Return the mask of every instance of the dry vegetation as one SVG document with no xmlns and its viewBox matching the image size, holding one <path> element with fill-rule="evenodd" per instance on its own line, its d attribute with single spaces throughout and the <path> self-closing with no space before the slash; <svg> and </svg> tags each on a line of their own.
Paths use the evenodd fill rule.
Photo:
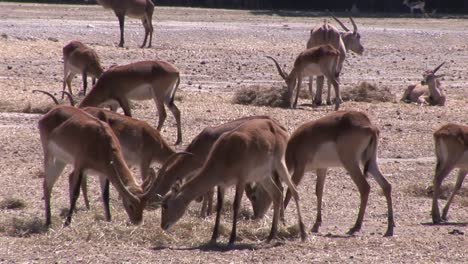
<svg viewBox="0 0 468 264">
<path fill-rule="evenodd" d="M 363 56 L 349 55 L 340 80 L 343 93 L 350 91 L 352 99 L 342 104 L 342 109 L 363 110 L 380 129 L 379 162 L 382 172 L 392 184 L 396 225 L 394 238 L 383 238 L 386 211 L 385 200 L 374 181 L 370 180 L 371 192 L 362 230 L 353 237 L 343 235 L 354 222 L 359 201 L 356 187 L 342 169 L 330 169 L 325 188 L 323 213 L 324 223 L 319 234 L 310 234 L 307 242 L 301 243 L 296 230 L 294 205 L 286 210 L 286 225 L 280 227 L 280 240 L 269 245 L 262 242 L 268 234 L 271 222 L 271 212 L 264 220 L 250 221 L 251 209 L 245 200 L 238 228 L 239 243 L 233 248 L 225 247 L 231 227 L 230 202 L 226 203 L 220 244 L 216 246 L 207 245 L 215 217 L 199 218 L 199 204 L 194 202 L 184 217 L 171 230 L 164 232 L 160 227 L 160 210 L 147 210 L 144 215 L 144 223 L 139 226 L 131 226 L 115 191 L 111 191 L 112 223 L 103 221 L 103 208 L 96 179 L 90 179 L 91 209 L 85 210 L 81 198 L 70 228 L 62 228 L 63 214 L 69 207 L 67 170 L 57 182 L 52 195 L 52 229 L 44 230 L 44 202 L 42 198 L 42 154 L 36 122 L 52 105 L 48 97 L 31 93 L 35 88 L 57 93 L 61 89 L 62 69 L 61 48 L 70 41 L 77 39 L 95 48 L 106 67 L 146 59 L 165 59 L 178 66 L 182 73 L 182 82 L 177 93 L 178 106 L 181 110 L 185 145 L 205 127 L 248 115 L 265 114 L 273 116 L 291 132 L 304 122 L 320 117 L 334 110 L 332 106 L 302 107 L 311 100 L 302 97 L 299 109 L 232 104 L 237 91 L 250 99 L 255 96 L 266 96 L 257 104 L 268 105 L 281 99 L 280 87 L 283 83 L 273 66 L 265 59 L 265 55 L 274 55 L 289 66 L 305 44 L 311 27 L 324 20 L 315 13 L 301 13 L 297 16 L 285 16 L 262 12 L 157 7 L 155 11 L 155 36 L 152 49 L 138 49 L 143 34 L 140 20 L 126 20 L 126 48 L 117 48 L 119 26 L 113 14 L 97 6 L 76 6 L 13 4 L 1 3 L 0 8 L 0 127 L 0 262 L 27 262 L 39 263 L 64 262 L 259 263 L 325 263 L 463 263 L 468 259 L 466 236 L 468 216 L 468 192 L 465 184 L 452 206 L 449 215 L 452 225 L 430 226 L 431 184 L 434 167 L 432 132 L 446 122 L 467 123 L 468 67 L 466 19 L 362 18 L 357 19 L 366 50 Z M 446 74 L 443 84 L 448 95 L 446 107 L 432 107 L 393 103 L 407 85 L 419 82 L 423 71 L 437 64 L 442 60 L 449 62 L 439 71 Z M 315 174 L 309 173 L 299 187 L 305 224 L 310 228 L 315 218 Z M 154 102 L 134 103 L 134 116 L 156 124 Z M 161 133 L 167 140 L 176 137 L 175 121 L 170 114 Z M 444 189 L 453 187 L 454 173 L 444 183 Z M 72 84 L 74 90 L 81 86 L 81 78 L 75 78 Z M 359 98 L 366 99 L 375 92 L 377 96 L 370 102 L 361 102 Z M 232 201 L 233 193 L 229 192 L 226 199 Z"/>
</svg>

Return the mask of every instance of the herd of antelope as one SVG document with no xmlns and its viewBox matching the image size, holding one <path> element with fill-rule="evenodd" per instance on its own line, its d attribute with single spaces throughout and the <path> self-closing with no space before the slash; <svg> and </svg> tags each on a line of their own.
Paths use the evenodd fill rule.
<svg viewBox="0 0 468 264">
<path fill-rule="evenodd" d="M 213 193 L 217 190 L 216 219 L 211 241 L 215 242 L 219 235 L 219 226 L 225 190 L 229 186 L 236 186 L 233 207 L 233 224 L 229 244 L 236 242 L 236 221 L 244 191 L 252 204 L 255 219 L 263 217 L 272 203 L 274 211 L 269 241 L 277 237 L 277 227 L 291 198 L 295 200 L 301 239 L 305 240 L 307 236 L 301 215 L 299 193 L 296 188 L 307 171 L 316 171 L 317 216 L 311 232 L 318 232 L 322 219 L 321 213 L 323 189 L 328 167 L 342 167 L 349 173 L 360 194 L 360 204 L 357 220 L 347 234 L 353 234 L 361 229 L 370 190 L 366 175 L 371 174 L 382 189 L 387 203 L 387 228 L 384 236 L 393 236 L 395 225 L 391 192 L 392 186 L 381 173 L 377 161 L 379 130 L 362 111 L 337 111 L 302 125 L 289 136 L 285 128 L 270 116 L 253 116 L 237 119 L 215 127 L 207 127 L 188 145 L 184 152 L 176 152 L 159 133 L 166 118 L 165 105 L 169 108 L 177 122 L 176 145 L 182 143 L 181 114 L 173 100 L 180 82 L 180 73 L 176 67 L 164 61 L 141 61 L 104 70 L 95 51 L 77 40 L 63 47 L 64 69 L 63 94 L 69 97 L 72 105 L 58 105 L 41 118 L 38 125 L 44 154 L 44 179 L 43 184 L 46 225 L 51 226 L 51 193 L 53 186 L 67 164 L 72 164 L 73 170 L 69 176 L 70 208 L 64 225 L 70 225 L 80 188 L 88 208 L 86 176 L 91 173 L 99 176 L 106 220 L 110 222 L 109 191 L 110 183 L 115 187 L 131 222 L 137 224 L 142 221 L 144 208 L 149 204 L 161 207 L 161 228 L 168 229 L 180 219 L 193 199 L 203 201 L 201 216 L 212 214 Z M 347 52 L 352 51 L 361 55 L 364 50 L 355 21 L 351 18 L 353 30 L 349 30 L 339 19 L 333 17 L 345 31 L 339 30 L 327 21 L 312 29 L 306 49 L 299 54 L 290 73 L 286 73 L 274 58 L 269 56 L 287 85 L 290 107 L 295 108 L 303 77 L 310 77 L 309 88 L 312 95 L 312 76 L 316 76 L 317 88 L 313 103 L 320 106 L 324 76 L 328 82 L 327 104 L 331 104 L 330 89 L 332 84 L 335 92 L 335 110 L 339 110 L 341 102 L 339 80 Z M 448 209 L 468 170 L 468 126 L 448 124 L 434 132 L 437 162 L 435 173 L 432 216 L 434 224 L 447 220 Z M 99 4 L 114 11 L 119 19 L 121 33 L 119 47 L 124 45 L 124 16 L 141 18 L 145 29 L 145 38 L 141 47 L 145 47 L 148 38 L 151 47 L 153 29 L 152 25 L 153 3 L 149 0 L 98 0 Z M 425 73 L 423 83 L 408 87 L 401 101 L 444 106 L 445 99 L 436 73 L 443 64 Z M 160 117 L 156 129 L 147 123 L 131 117 L 130 100 L 154 100 Z M 442 181 L 455 168 L 460 168 L 456 185 L 440 217 L 438 198 Z M 71 81 L 78 72 L 82 74 L 84 99 L 75 107 L 72 96 Z M 139 166 L 141 179 L 136 179 L 128 166 Z M 86 94 L 88 74 L 93 78 L 93 88 Z M 157 173 L 150 167 L 154 163 L 162 164 L 161 168 Z M 282 182 L 286 183 L 288 188 L 284 199 Z M 118 107 L 122 108 L 125 115 L 115 113 Z M 100 106 L 109 106 L 113 111 L 106 110 Z M 45 92 L 57 102 L 52 94 Z"/>
</svg>

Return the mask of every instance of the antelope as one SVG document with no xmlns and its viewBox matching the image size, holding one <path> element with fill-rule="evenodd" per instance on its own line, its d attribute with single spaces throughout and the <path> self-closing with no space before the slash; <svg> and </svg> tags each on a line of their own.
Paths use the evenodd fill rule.
<svg viewBox="0 0 468 264">
<path fill-rule="evenodd" d="M 337 28 L 325 21 L 323 25 L 319 25 L 313 28 L 310 33 L 310 37 L 307 43 L 306 47 L 309 48 L 315 47 L 321 45 L 329 44 L 340 51 L 338 67 L 338 72 L 341 72 L 346 55 L 350 50 L 360 55 L 363 55 L 364 48 L 360 41 L 361 37 L 356 24 L 352 17 L 349 18 L 353 26 L 353 30 L 352 32 L 337 18 L 333 15 L 331 15 L 345 31 L 340 33 Z M 309 89 L 314 105 L 322 105 L 322 93 L 324 78 L 324 76 L 317 76 L 317 91 L 314 99 L 312 85 L 313 81 L 313 77 L 309 76 Z M 331 83 L 329 78 L 328 81 L 328 91 L 326 103 L 331 106 Z M 342 101 L 342 100 L 338 93 L 336 99 Z"/>
<path fill-rule="evenodd" d="M 425 10 L 425 1 L 417 1 L 409 3 L 409 0 L 404 0 L 403 3 L 403 5 L 408 6 L 406 7 L 410 8 L 411 15 L 413 16 L 414 9 L 419 9 L 423 15 L 427 17 L 428 16 Z"/>
<path fill-rule="evenodd" d="M 433 106 L 445 106 L 446 97 L 444 92 L 441 88 L 441 84 L 438 78 L 439 78 L 445 75 L 438 75 L 434 74 L 443 66 L 445 62 L 444 62 L 431 71 L 426 71 L 423 75 L 423 79 L 420 84 L 412 85 L 408 86 L 403 95 L 401 101 L 408 103 L 427 104 Z"/>
<path fill-rule="evenodd" d="M 161 226 L 164 230 L 168 229 L 182 217 L 191 201 L 210 190 L 216 186 L 226 187 L 236 185 L 235 199 L 233 206 L 233 224 L 229 244 L 233 244 L 236 239 L 236 222 L 241 199 L 247 183 L 255 182 L 263 186 L 273 201 L 274 213 L 271 231 L 267 241 L 271 241 L 277 234 L 277 227 L 282 198 L 281 191 L 269 176 L 276 172 L 281 179 L 287 183 L 296 202 L 299 225 L 302 240 L 307 239 L 300 211 L 299 196 L 289 176 L 285 162 L 284 157 L 288 136 L 287 130 L 283 127 L 269 119 L 256 119 L 244 123 L 231 131 L 224 133 L 215 143 L 201 169 L 197 171 L 194 177 L 179 188 L 175 188 L 163 198 L 162 205 Z M 224 188 L 218 188 L 217 214 L 211 242 L 215 243 L 219 235 L 220 213 L 222 209 Z"/>
<path fill-rule="evenodd" d="M 104 104 L 117 102 L 123 110 L 126 115 L 131 117 L 130 100 L 145 100 L 154 99 L 157 108 L 159 117 L 157 128 L 160 131 L 166 118 L 165 104 L 175 117 L 177 125 L 177 139 L 175 143 L 177 145 L 182 142 L 182 133 L 180 117 L 180 111 L 174 103 L 175 94 L 180 82 L 180 73 L 174 66 L 167 62 L 163 61 L 142 61 L 125 65 L 113 67 L 102 74 L 96 84 L 85 98 L 81 102 L 78 107 L 82 108 L 88 106 L 93 106 L 98 107 Z"/>
<path fill-rule="evenodd" d="M 113 184 L 121 196 L 124 207 L 132 224 L 139 224 L 142 220 L 144 207 L 149 196 L 148 190 L 154 182 L 152 178 L 141 185 L 137 183 L 124 160 L 121 145 L 109 125 L 76 108 L 69 106 L 57 106 L 41 118 L 38 125 L 44 154 L 44 167 L 45 175 L 43 185 L 45 204 L 46 225 L 51 226 L 51 213 L 50 204 L 51 192 L 54 184 L 67 164 L 72 164 L 75 168 L 70 180 L 70 208 L 64 225 L 68 226 L 71 222 L 72 216 L 79 193 L 79 189 L 83 175 L 89 172 L 98 174 L 103 190 L 103 198 L 106 214 L 106 220 L 110 221 L 110 211 L 108 207 L 109 193 L 109 182 Z M 74 112 L 73 116 L 69 117 L 63 114 L 63 111 Z"/>
<path fill-rule="evenodd" d="M 143 43 L 139 48 L 144 48 L 146 44 L 149 35 L 149 41 L 148 48 L 152 47 L 152 38 L 153 34 L 152 17 L 154 10 L 154 3 L 150 0 L 96 0 L 98 4 L 102 6 L 106 9 L 112 9 L 117 17 L 119 21 L 120 31 L 120 38 L 119 47 L 124 47 L 124 26 L 125 16 L 141 19 L 143 25 L 145 30 L 145 35 Z"/>
<path fill-rule="evenodd" d="M 151 192 L 156 194 L 155 198 L 160 198 L 169 192 L 172 186 L 179 181 L 190 179 L 197 170 L 202 167 L 206 161 L 210 151 L 215 143 L 223 134 L 233 130 L 244 123 L 260 119 L 271 120 L 271 118 L 267 116 L 250 116 L 231 121 L 215 127 L 207 127 L 199 134 L 195 137 L 185 150 L 185 152 L 192 153 L 193 157 L 184 155 L 178 156 L 173 163 L 169 165 L 163 177 L 157 179 L 154 188 Z M 213 190 L 209 190 L 204 197 L 201 212 L 202 218 L 212 214 Z M 254 210 L 254 218 L 262 218 L 268 208 L 263 209 L 265 210 Z M 246 186 L 246 193 L 250 200 L 251 198 L 249 191 L 248 192 L 250 186 Z M 161 203 L 160 199 L 155 201 L 157 203 Z"/>
<path fill-rule="evenodd" d="M 393 236 L 394 225 L 391 191 L 391 185 L 380 172 L 377 162 L 377 150 L 379 131 L 364 113 L 355 111 L 338 111 L 313 121 L 308 122 L 299 127 L 291 136 L 287 145 L 286 154 L 286 162 L 289 172 L 293 172 L 292 180 L 295 185 L 299 184 L 306 171 L 315 170 L 317 174 L 316 192 L 317 200 L 317 215 L 311 232 L 318 232 L 322 219 L 321 213 L 323 190 L 327 171 L 329 167 L 344 167 L 351 176 L 359 191 L 361 202 L 356 223 L 347 233 L 351 235 L 360 230 L 366 208 L 370 187 L 365 176 L 370 173 L 381 187 L 386 198 L 388 210 L 388 225 L 385 236 Z M 266 201 L 253 203 L 253 206 L 264 211 L 261 207 L 270 206 Z M 292 194 L 288 189 L 284 203 L 285 209 L 288 204 Z M 257 200 L 263 200 L 269 197 L 258 196 Z M 365 169 L 360 169 L 360 162 Z"/>
<path fill-rule="evenodd" d="M 63 47 L 64 71 L 63 90 L 64 92 L 67 85 L 70 94 L 72 94 L 71 84 L 72 80 L 78 72 L 82 74 L 83 88 L 83 95 L 86 95 L 87 83 L 87 77 L 89 74 L 92 78 L 92 84 L 94 85 L 97 77 L 98 79 L 104 71 L 97 54 L 93 49 L 78 41 L 72 41 Z M 63 100 L 63 94 L 62 97 Z"/>
<path fill-rule="evenodd" d="M 340 98 L 339 87 L 339 71 L 338 67 L 339 61 L 340 51 L 329 45 L 323 45 L 307 49 L 301 52 L 297 57 L 294 63 L 294 66 L 289 75 L 282 69 L 277 61 L 271 55 L 266 57 L 273 60 L 280 75 L 283 78 L 287 85 L 287 97 L 291 108 L 296 108 L 303 77 L 317 75 L 321 76 L 325 75 L 334 87 L 336 98 Z M 341 102 L 340 100 L 335 100 L 335 110 L 338 110 Z M 294 102 L 292 101 L 293 91 L 297 86 L 297 93 Z"/>
<path fill-rule="evenodd" d="M 86 107 L 81 110 L 108 124 L 116 135 L 122 148 L 123 157 L 130 167 L 139 166 L 142 181 L 147 181 L 152 173 L 154 173 L 150 166 L 154 163 L 163 164 L 175 151 L 167 144 L 158 131 L 145 122 L 110 111 L 101 108 L 91 107 Z M 73 116 L 82 113 L 79 109 L 71 107 L 64 107 L 54 115 L 64 121 Z M 86 180 L 82 180 L 82 190 L 85 203 L 87 208 L 89 208 L 89 203 L 87 193 Z M 44 93 L 52 98 L 57 105 L 58 101 L 51 93 L 39 90 L 35 90 Z M 74 101 L 70 94 L 66 93 L 72 106 L 74 106 Z"/>
<path fill-rule="evenodd" d="M 435 152 L 437 160 L 434 179 L 433 182 L 434 187 L 432 207 L 432 219 L 434 224 L 437 224 L 447 220 L 448 211 L 454 197 L 461 187 L 464 179 L 468 171 L 468 126 L 450 123 L 449 122 L 434 132 Z M 438 205 L 438 198 L 440 194 L 440 188 L 443 181 L 450 173 L 455 168 L 459 168 L 459 170 L 455 186 L 442 212 L 442 218 L 441 218 Z"/>
</svg>

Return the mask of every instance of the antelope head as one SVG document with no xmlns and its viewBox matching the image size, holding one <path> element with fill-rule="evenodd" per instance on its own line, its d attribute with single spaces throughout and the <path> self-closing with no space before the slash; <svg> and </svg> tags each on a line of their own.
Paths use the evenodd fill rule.
<svg viewBox="0 0 468 264">
<path fill-rule="evenodd" d="M 426 71 L 423 75 L 423 81 L 420 83 L 423 83 L 424 81 L 425 84 L 436 79 L 444 76 L 443 74 L 439 75 L 434 74 L 446 63 L 444 62 L 443 62 L 433 70 L 431 71 Z"/>
<path fill-rule="evenodd" d="M 352 32 L 337 18 L 332 14 L 330 14 L 340 25 L 345 31 L 346 32 L 341 32 L 341 36 L 345 45 L 346 49 L 346 50 L 350 50 L 360 55 L 362 55 L 364 51 L 364 47 L 362 45 L 360 40 L 361 38 L 359 31 L 358 33 L 358 28 L 355 22 L 351 16 L 350 20 L 353 26 L 353 30 Z"/>
<path fill-rule="evenodd" d="M 293 92 L 297 82 L 297 80 L 296 76 L 292 73 L 288 75 L 281 67 L 277 61 L 277 60 L 270 56 L 265 56 L 270 59 L 274 62 L 279 74 L 283 79 L 285 82 L 287 86 L 287 98 L 290 106 L 292 109 L 292 98 Z"/>
</svg>

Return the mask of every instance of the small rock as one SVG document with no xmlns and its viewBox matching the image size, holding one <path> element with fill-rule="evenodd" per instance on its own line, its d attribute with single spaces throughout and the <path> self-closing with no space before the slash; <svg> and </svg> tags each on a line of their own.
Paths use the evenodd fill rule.
<svg viewBox="0 0 468 264">
<path fill-rule="evenodd" d="M 87 28 L 95 28 L 93 25 L 89 24 L 88 23 Z"/>
<path fill-rule="evenodd" d="M 200 63 L 201 65 L 205 65 L 206 63 L 206 61 L 201 61 Z"/>
<path fill-rule="evenodd" d="M 4 39 L 8 39 L 8 35 L 6 33 L 2 33 L 1 37 Z"/>
<path fill-rule="evenodd" d="M 202 90 L 200 89 L 202 89 L 202 85 L 200 84 L 198 87 L 198 89 Z"/>
<path fill-rule="evenodd" d="M 188 85 L 192 85 L 192 81 L 188 81 L 187 83 Z"/>
<path fill-rule="evenodd" d="M 454 235 L 464 235 L 464 232 L 457 229 L 453 229 L 453 230 L 449 232 L 449 234 Z"/>
<path fill-rule="evenodd" d="M 10 70 L 14 67 L 11 66 L 7 66 L 7 69 Z"/>
<path fill-rule="evenodd" d="M 58 42 L 59 40 L 58 39 L 53 37 L 49 37 L 48 40 L 54 42 Z"/>
</svg>

